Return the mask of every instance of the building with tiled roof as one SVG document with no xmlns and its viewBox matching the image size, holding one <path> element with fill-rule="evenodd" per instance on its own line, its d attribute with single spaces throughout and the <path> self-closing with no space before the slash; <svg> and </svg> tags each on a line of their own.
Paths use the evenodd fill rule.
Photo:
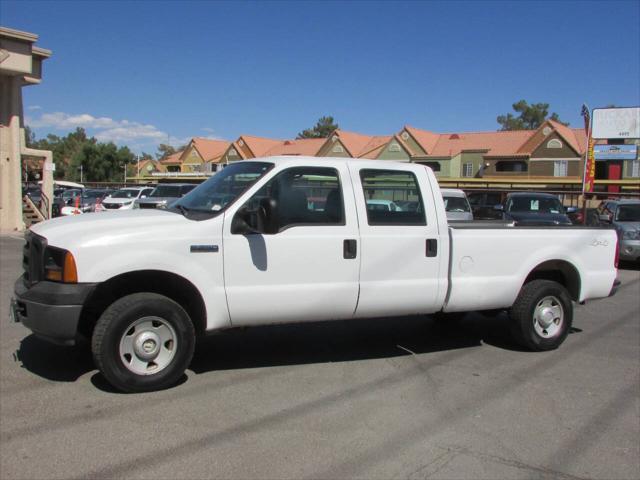
<svg viewBox="0 0 640 480">
<path fill-rule="evenodd" d="M 231 143 L 224 140 L 217 140 L 197 137 L 193 137 L 183 152 L 180 158 L 182 173 L 203 172 L 215 172 L 221 162 L 223 155 Z"/>
<path fill-rule="evenodd" d="M 516 176 L 539 177 L 581 177 L 586 143 L 586 136 L 583 129 L 574 129 L 550 120 L 535 130 L 448 133 L 440 134 L 406 126 L 390 141 L 378 158 L 390 158 L 426 164 L 440 177 L 501 177 Z"/>
<path fill-rule="evenodd" d="M 182 164 L 181 160 L 184 150 L 179 151 L 174 153 L 159 161 L 160 164 L 164 167 L 165 171 L 170 172 L 181 172 L 181 164 Z"/>
<path fill-rule="evenodd" d="M 333 132 L 326 140 L 318 152 L 317 156 L 321 156 L 363 158 L 373 159 L 377 158 L 384 147 L 392 138 L 390 135 L 374 136 L 351 132 L 338 129 Z"/>
</svg>

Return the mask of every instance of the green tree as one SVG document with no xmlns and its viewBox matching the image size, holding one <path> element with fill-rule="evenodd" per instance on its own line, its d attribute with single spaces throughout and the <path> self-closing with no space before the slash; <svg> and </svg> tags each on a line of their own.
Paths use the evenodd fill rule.
<svg viewBox="0 0 640 480">
<path fill-rule="evenodd" d="M 510 130 L 533 130 L 538 128 L 548 119 L 558 122 L 564 125 L 569 125 L 568 123 L 562 122 L 559 118 L 558 114 L 554 112 L 549 116 L 549 104 L 545 103 L 528 104 L 525 100 L 521 100 L 512 105 L 513 109 L 518 115 L 516 116 L 510 113 L 498 116 L 497 121 L 501 126 L 501 130 L 505 131 Z"/>
<path fill-rule="evenodd" d="M 27 148 L 35 148 L 36 140 L 35 134 L 33 130 L 28 126 L 25 125 L 24 129 L 25 131 L 25 143 Z"/>
<path fill-rule="evenodd" d="M 177 150 L 172 146 L 168 144 L 160 144 L 159 146 L 158 144 L 156 156 L 157 160 L 162 160 L 177 152 L 178 150 Z"/>
<path fill-rule="evenodd" d="M 128 165 L 133 163 L 135 157 L 128 147 L 122 147 L 118 148 L 113 142 L 105 143 L 97 143 L 87 142 L 82 147 L 72 158 L 68 172 L 68 178 L 76 181 L 80 179 L 80 167 L 82 167 L 83 181 L 102 182 L 115 182 L 124 180 L 124 168 Z"/>
<path fill-rule="evenodd" d="M 338 124 L 334 122 L 334 118 L 331 116 L 322 116 L 313 128 L 304 130 L 297 135 L 297 139 L 312 138 L 326 138 L 330 136 L 332 132 L 339 128 Z"/>
</svg>

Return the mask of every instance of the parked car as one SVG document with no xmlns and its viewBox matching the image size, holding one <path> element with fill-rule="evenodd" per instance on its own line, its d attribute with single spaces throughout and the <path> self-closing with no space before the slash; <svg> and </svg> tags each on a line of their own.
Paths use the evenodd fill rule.
<svg viewBox="0 0 640 480">
<path fill-rule="evenodd" d="M 445 209 L 448 220 L 453 221 L 473 221 L 474 217 L 465 192 L 459 189 L 441 189 L 441 193 L 444 201 Z"/>
<path fill-rule="evenodd" d="M 504 220 L 510 220 L 515 221 L 517 225 L 540 225 L 549 226 L 572 225 L 573 223 L 567 215 L 567 211 L 556 195 L 544 193 L 520 192 L 514 192 L 508 194 L 503 205 L 496 205 L 496 210 L 502 212 Z M 575 212 L 576 209 L 571 207 L 571 212 Z"/>
<path fill-rule="evenodd" d="M 95 209 L 97 211 L 114 210 L 123 210 L 132 209 L 135 200 L 139 198 L 143 198 L 151 194 L 155 187 L 126 187 L 116 191 L 107 197 L 100 203 L 100 207 Z"/>
<path fill-rule="evenodd" d="M 121 391 L 140 392 L 171 387 L 182 377 L 192 358 L 198 336 L 232 327 L 408 315 L 508 309 L 514 338 L 529 350 L 544 351 L 559 348 L 571 330 L 574 303 L 610 296 L 616 291 L 616 235 L 613 229 L 575 228 L 570 231 L 553 228 L 524 229 L 499 225 L 488 227 L 471 222 L 454 225 L 447 222 L 436 178 L 431 169 L 418 164 L 356 159 L 289 156 L 254 159 L 231 164 L 165 210 L 137 210 L 125 215 L 85 215 L 56 219 L 33 226 L 26 235 L 22 263 L 25 274 L 15 282 L 10 314 L 39 336 L 63 344 L 74 344 L 80 337 L 90 338 L 94 361 L 106 380 Z M 371 203 L 377 195 L 417 191 L 421 207 L 416 213 L 391 209 L 389 202 Z M 326 192 L 324 211 L 316 211 L 307 200 L 321 189 Z M 223 205 L 211 202 L 230 193 L 234 198 Z M 370 204 L 387 208 L 372 210 Z"/>
<path fill-rule="evenodd" d="M 197 186 L 196 184 L 160 184 L 145 198 L 140 198 L 135 200 L 133 208 L 165 208 L 178 199 L 182 197 Z"/>
<path fill-rule="evenodd" d="M 382 199 L 370 199 L 366 201 L 368 211 L 369 210 L 382 211 L 402 211 L 402 208 L 400 207 L 393 201 Z"/>
<path fill-rule="evenodd" d="M 472 191 L 467 193 L 467 198 L 471 206 L 474 219 L 477 220 L 493 220 L 502 219 L 502 212 L 496 210 L 495 206 L 502 203 L 506 195 L 506 192 L 496 192 Z"/>
<path fill-rule="evenodd" d="M 597 207 L 598 219 L 601 223 L 608 224 L 612 224 L 615 228 L 618 235 L 620 259 L 624 260 L 640 262 L 640 200 L 634 199 L 624 199 L 620 200 L 605 200 Z"/>
</svg>

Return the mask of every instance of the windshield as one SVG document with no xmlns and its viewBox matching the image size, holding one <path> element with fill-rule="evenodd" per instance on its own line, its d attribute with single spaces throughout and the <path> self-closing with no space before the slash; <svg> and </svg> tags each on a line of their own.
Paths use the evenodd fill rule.
<svg viewBox="0 0 640 480">
<path fill-rule="evenodd" d="M 464 197 L 444 197 L 445 208 L 447 212 L 469 212 L 470 210 L 468 203 Z"/>
<path fill-rule="evenodd" d="M 181 197 L 181 185 L 160 185 L 153 190 L 149 197 Z"/>
<path fill-rule="evenodd" d="M 616 215 L 616 220 L 623 222 L 640 222 L 640 202 L 639 204 L 619 205 Z"/>
<path fill-rule="evenodd" d="M 137 198 L 138 192 L 140 191 L 136 190 L 126 190 L 122 189 L 124 190 L 119 190 L 112 194 L 110 198 Z"/>
<path fill-rule="evenodd" d="M 85 198 L 100 198 L 107 195 L 106 194 L 109 192 L 98 190 L 85 190 L 83 194 L 84 199 Z"/>
<path fill-rule="evenodd" d="M 564 213 L 564 209 L 558 198 L 538 197 L 514 197 L 509 199 L 506 210 L 509 212 L 520 212 L 539 213 L 562 214 Z"/>
<path fill-rule="evenodd" d="M 216 214 L 222 211 L 268 171 L 273 167 L 273 163 L 247 161 L 243 161 L 228 166 L 200 185 L 172 205 L 174 209 L 199 212 L 203 213 Z"/>
</svg>

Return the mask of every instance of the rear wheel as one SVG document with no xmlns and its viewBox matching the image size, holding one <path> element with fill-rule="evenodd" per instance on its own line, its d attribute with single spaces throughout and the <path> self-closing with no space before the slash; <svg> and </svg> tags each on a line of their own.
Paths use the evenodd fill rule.
<svg viewBox="0 0 640 480">
<path fill-rule="evenodd" d="M 514 338 L 523 346 L 534 351 L 542 351 L 555 349 L 565 341 L 571 327 L 573 315 L 573 307 L 571 299 L 565 287 L 556 282 L 547 280 L 534 280 L 523 286 L 514 304 L 508 312 L 511 319 Z"/>
<path fill-rule="evenodd" d="M 193 325 L 188 315 L 182 307 L 167 297 L 153 293 L 136 293 L 119 299 L 107 308 L 96 324 L 92 338 L 92 350 L 95 362 L 106 379 L 117 389 L 127 392 L 143 392 L 163 389 L 174 385 L 184 373 L 193 356 L 195 341 L 195 333 Z"/>
</svg>

